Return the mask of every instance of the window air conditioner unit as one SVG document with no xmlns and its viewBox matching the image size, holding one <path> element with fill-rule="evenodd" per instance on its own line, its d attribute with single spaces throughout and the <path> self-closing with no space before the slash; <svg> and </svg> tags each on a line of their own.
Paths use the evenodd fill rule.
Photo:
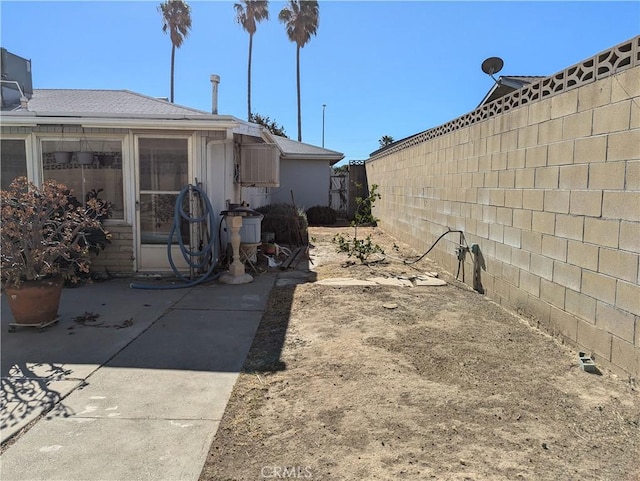
<svg viewBox="0 0 640 481">
<path fill-rule="evenodd" d="M 280 154 L 278 148 L 272 144 L 245 144 L 241 145 L 239 183 L 243 186 L 279 187 L 279 168 Z"/>
</svg>

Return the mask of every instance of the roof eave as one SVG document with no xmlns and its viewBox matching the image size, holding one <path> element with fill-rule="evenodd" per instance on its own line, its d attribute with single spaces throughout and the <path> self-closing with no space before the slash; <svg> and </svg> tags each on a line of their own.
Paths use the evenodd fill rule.
<svg viewBox="0 0 640 481">
<path fill-rule="evenodd" d="M 518 90 L 531 82 L 515 78 L 511 78 L 507 76 L 500 76 L 489 91 L 478 105 L 476 108 L 480 107 L 491 100 L 492 101 L 507 95 L 513 91 Z M 504 93 L 493 99 L 490 98 L 495 94 L 501 92 L 496 92 L 500 89 L 506 90 Z"/>
<path fill-rule="evenodd" d="M 485 103 L 494 93 L 499 87 L 501 85 L 497 82 L 495 82 L 491 89 L 488 92 L 483 98 L 476 108 L 476 109 L 485 104 Z"/>
<path fill-rule="evenodd" d="M 185 116 L 174 118 L 169 116 L 149 115 L 121 115 L 116 117 L 99 115 L 81 115 L 57 114 L 53 113 L 42 116 L 32 112 L 30 116 L 24 112 L 13 112 L 8 115 L 4 112 L 0 121 L 4 125 L 25 125 L 30 126 L 34 125 L 75 124 L 80 124 L 87 127 L 126 128 L 186 129 L 195 130 L 205 130 L 237 127 L 239 121 L 231 116 L 219 116 L 202 119 L 202 116 Z"/>
<path fill-rule="evenodd" d="M 282 153 L 281 158 L 287 160 L 308 160 L 329 161 L 331 166 L 340 161 L 344 159 L 344 154 L 333 155 L 321 154 L 306 154 L 286 153 Z"/>
</svg>

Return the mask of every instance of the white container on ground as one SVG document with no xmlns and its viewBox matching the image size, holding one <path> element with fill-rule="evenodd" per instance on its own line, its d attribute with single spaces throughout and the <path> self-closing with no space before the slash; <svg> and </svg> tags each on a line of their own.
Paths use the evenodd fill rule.
<svg viewBox="0 0 640 481">
<path fill-rule="evenodd" d="M 261 242 L 261 222 L 264 216 L 261 214 L 259 215 L 251 215 L 243 216 L 242 220 L 243 222 L 240 231 L 241 243 L 254 244 Z"/>
</svg>

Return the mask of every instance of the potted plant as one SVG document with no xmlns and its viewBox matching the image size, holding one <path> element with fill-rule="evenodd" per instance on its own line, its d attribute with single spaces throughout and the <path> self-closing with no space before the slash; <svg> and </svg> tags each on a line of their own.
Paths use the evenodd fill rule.
<svg viewBox="0 0 640 481">
<path fill-rule="evenodd" d="M 83 243 L 88 249 L 91 254 L 97 255 L 111 243 L 111 234 L 105 229 L 102 226 L 103 221 L 112 217 L 113 205 L 111 202 L 101 198 L 99 193 L 104 190 L 100 188 L 94 188 L 87 193 L 85 199 L 85 205 L 81 204 L 79 200 L 68 191 L 69 201 L 69 205 L 75 209 L 80 208 L 84 208 L 87 215 L 101 223 L 100 227 L 90 228 L 83 230 Z M 65 283 L 65 287 L 68 287 L 86 282 L 91 282 L 92 277 L 88 271 L 81 271 L 76 265 L 76 275 L 69 277 Z M 86 252 L 82 251 L 79 255 L 84 256 Z"/>
<path fill-rule="evenodd" d="M 19 177 L 14 180 L 7 190 L 0 191 L 1 211 L 0 219 L 2 283 L 16 323 L 24 325 L 41 326 L 51 322 L 57 318 L 57 311 L 64 279 L 77 282 L 80 273 L 89 271 L 91 245 L 86 236 L 97 230 L 105 232 L 98 217 L 103 214 L 104 207 L 94 199 L 89 199 L 86 206 L 75 206 L 66 186 L 53 180 L 44 181 L 41 188 L 28 181 L 26 177 Z"/>
<path fill-rule="evenodd" d="M 80 150 L 76 152 L 76 158 L 77 162 L 81 165 L 92 165 L 94 162 L 94 158 L 95 154 L 90 143 L 86 138 L 83 129 L 83 133 L 80 142 Z"/>
<path fill-rule="evenodd" d="M 94 152 L 88 151 L 79 151 L 77 152 L 76 153 L 76 157 L 78 164 L 83 165 L 92 165 L 94 162 Z"/>
<path fill-rule="evenodd" d="M 86 195 L 86 205 L 89 216 L 90 215 L 97 220 L 102 221 L 111 217 L 113 209 L 113 204 L 109 201 L 100 198 L 100 193 L 105 190 L 101 188 L 93 188 Z"/>
<path fill-rule="evenodd" d="M 103 150 L 98 156 L 99 165 L 103 167 L 106 166 L 113 166 L 115 159 L 115 154 L 111 151 L 111 147 L 109 146 L 109 142 L 103 142 Z"/>
<path fill-rule="evenodd" d="M 72 156 L 72 152 L 68 151 L 54 151 L 53 154 L 56 163 L 59 164 L 68 164 L 70 161 Z"/>
</svg>

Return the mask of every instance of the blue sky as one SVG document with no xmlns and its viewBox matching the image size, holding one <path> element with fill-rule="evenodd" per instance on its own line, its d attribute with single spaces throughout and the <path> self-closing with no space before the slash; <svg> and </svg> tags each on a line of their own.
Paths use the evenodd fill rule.
<svg viewBox="0 0 640 481">
<path fill-rule="evenodd" d="M 325 147 L 345 153 L 345 161 L 365 159 L 379 147 L 378 139 L 387 134 L 397 140 L 444 123 L 473 110 L 491 87 L 493 81 L 480 70 L 482 60 L 497 55 L 505 61 L 501 75 L 550 75 L 640 33 L 640 1 L 535 2 L 321 1 L 319 32 L 301 51 L 302 106 L 302 142 L 322 145 L 322 107 L 325 103 Z M 62 2 L 1 1 L 0 6 L 2 48 L 32 61 L 34 88 L 127 89 L 154 97 L 169 96 L 171 42 L 161 29 L 161 18 L 156 8 L 160 1 Z M 191 1 L 193 24 L 190 35 L 176 54 L 175 103 L 208 111 L 211 107 L 210 73 L 220 74 L 219 113 L 246 118 L 248 34 L 234 21 L 233 1 Z M 277 17 L 285 2 L 270 1 L 270 21 L 259 24 L 254 40 L 252 83 L 252 111 L 275 119 L 292 139 L 297 139 L 297 113 L 295 67 L 295 44 L 289 41 Z"/>
</svg>

